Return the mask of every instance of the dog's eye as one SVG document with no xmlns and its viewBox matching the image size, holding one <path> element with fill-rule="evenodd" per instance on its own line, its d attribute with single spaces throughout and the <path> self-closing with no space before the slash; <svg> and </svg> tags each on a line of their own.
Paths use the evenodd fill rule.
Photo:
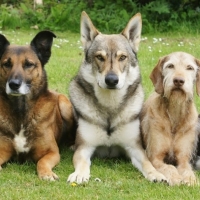
<svg viewBox="0 0 200 200">
<path fill-rule="evenodd" d="M 24 67 L 26 68 L 30 68 L 34 66 L 34 63 L 33 63 L 29 61 L 25 61 L 25 63 Z"/>
<path fill-rule="evenodd" d="M 9 61 L 7 61 L 3 63 L 2 66 L 6 68 L 11 68 L 12 67 L 12 63 Z"/>
<path fill-rule="evenodd" d="M 99 55 L 96 56 L 96 57 L 99 61 L 103 62 L 104 60 L 103 56 Z"/>
<path fill-rule="evenodd" d="M 188 65 L 187 68 L 187 70 L 194 70 L 194 68 L 190 65 Z"/>
<path fill-rule="evenodd" d="M 125 60 L 127 56 L 123 55 L 121 55 L 119 59 L 119 61 L 124 61 Z"/>
<path fill-rule="evenodd" d="M 173 64 L 169 64 L 168 66 L 167 64 L 167 68 L 172 69 L 174 68 L 174 65 Z"/>
</svg>

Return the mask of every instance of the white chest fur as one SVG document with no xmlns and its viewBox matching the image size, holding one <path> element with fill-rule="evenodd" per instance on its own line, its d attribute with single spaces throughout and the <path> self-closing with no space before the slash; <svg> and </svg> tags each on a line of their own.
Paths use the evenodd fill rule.
<svg viewBox="0 0 200 200">
<path fill-rule="evenodd" d="M 24 134 L 25 128 L 24 130 L 23 126 L 22 124 L 21 129 L 19 133 L 15 135 L 14 140 L 13 139 L 15 149 L 17 152 L 18 153 L 27 153 L 30 149 L 27 145 L 27 139 Z"/>
</svg>

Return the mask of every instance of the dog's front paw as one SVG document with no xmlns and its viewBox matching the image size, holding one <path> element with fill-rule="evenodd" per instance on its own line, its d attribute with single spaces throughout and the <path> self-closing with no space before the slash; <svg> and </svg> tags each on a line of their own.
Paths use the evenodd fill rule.
<svg viewBox="0 0 200 200">
<path fill-rule="evenodd" d="M 59 178 L 56 174 L 51 171 L 52 172 L 41 173 L 38 175 L 40 179 L 50 181 L 54 181 L 59 179 Z"/>
<path fill-rule="evenodd" d="M 193 171 L 187 170 L 189 171 L 185 171 L 182 175 L 183 176 L 182 181 L 183 184 L 190 186 L 198 185 L 199 183 Z"/>
<path fill-rule="evenodd" d="M 178 186 L 182 184 L 183 183 L 182 180 L 181 176 L 172 176 L 174 177 L 170 177 L 169 180 L 169 185 L 172 186 L 176 186 L 177 185 Z"/>
<path fill-rule="evenodd" d="M 70 174 L 67 180 L 67 182 L 71 183 L 76 182 L 77 184 L 81 184 L 86 183 L 89 181 L 90 175 L 87 173 L 79 173 L 75 171 L 74 173 Z"/>
<path fill-rule="evenodd" d="M 166 177 L 162 174 L 159 172 L 155 170 L 153 171 L 149 173 L 147 173 L 149 174 L 145 177 L 152 182 L 164 182 L 168 183 L 168 181 Z"/>
</svg>

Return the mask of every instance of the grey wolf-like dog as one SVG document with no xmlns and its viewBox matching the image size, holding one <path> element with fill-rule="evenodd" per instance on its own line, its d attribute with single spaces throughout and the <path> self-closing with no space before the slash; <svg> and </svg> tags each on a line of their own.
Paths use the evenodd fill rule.
<svg viewBox="0 0 200 200">
<path fill-rule="evenodd" d="M 141 16 L 139 13 L 132 17 L 121 34 L 106 35 L 99 32 L 94 26 L 86 13 L 82 11 L 81 22 L 81 38 L 83 45 L 85 56 L 77 76 L 73 80 L 70 85 L 69 93 L 76 115 L 78 121 L 78 125 L 73 162 L 76 171 L 68 177 L 68 182 L 76 182 L 80 184 L 88 181 L 90 176 L 91 157 L 95 153 L 101 156 L 114 157 L 118 156 L 121 148 L 131 160 L 134 166 L 150 181 L 166 181 L 165 176 L 160 173 L 152 166 L 145 153 L 140 140 L 140 126 L 139 115 L 143 103 L 144 95 L 141 83 L 141 78 L 137 58 L 137 52 L 139 47 L 142 25 Z"/>
</svg>

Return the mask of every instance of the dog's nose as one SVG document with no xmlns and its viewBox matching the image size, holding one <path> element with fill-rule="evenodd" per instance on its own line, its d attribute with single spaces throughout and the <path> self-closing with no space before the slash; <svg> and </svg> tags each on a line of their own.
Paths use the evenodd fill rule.
<svg viewBox="0 0 200 200">
<path fill-rule="evenodd" d="M 22 83 L 22 80 L 18 79 L 11 79 L 9 82 L 9 86 L 12 90 L 16 90 L 19 89 Z"/>
<path fill-rule="evenodd" d="M 175 86 L 179 87 L 183 85 L 185 81 L 184 79 L 180 77 L 176 77 L 176 79 L 175 77 L 173 81 Z"/>
<path fill-rule="evenodd" d="M 108 86 L 112 88 L 113 87 L 115 87 L 118 83 L 119 80 L 117 75 L 115 73 L 111 72 L 112 73 L 108 73 L 105 78 L 105 81 Z"/>
</svg>

